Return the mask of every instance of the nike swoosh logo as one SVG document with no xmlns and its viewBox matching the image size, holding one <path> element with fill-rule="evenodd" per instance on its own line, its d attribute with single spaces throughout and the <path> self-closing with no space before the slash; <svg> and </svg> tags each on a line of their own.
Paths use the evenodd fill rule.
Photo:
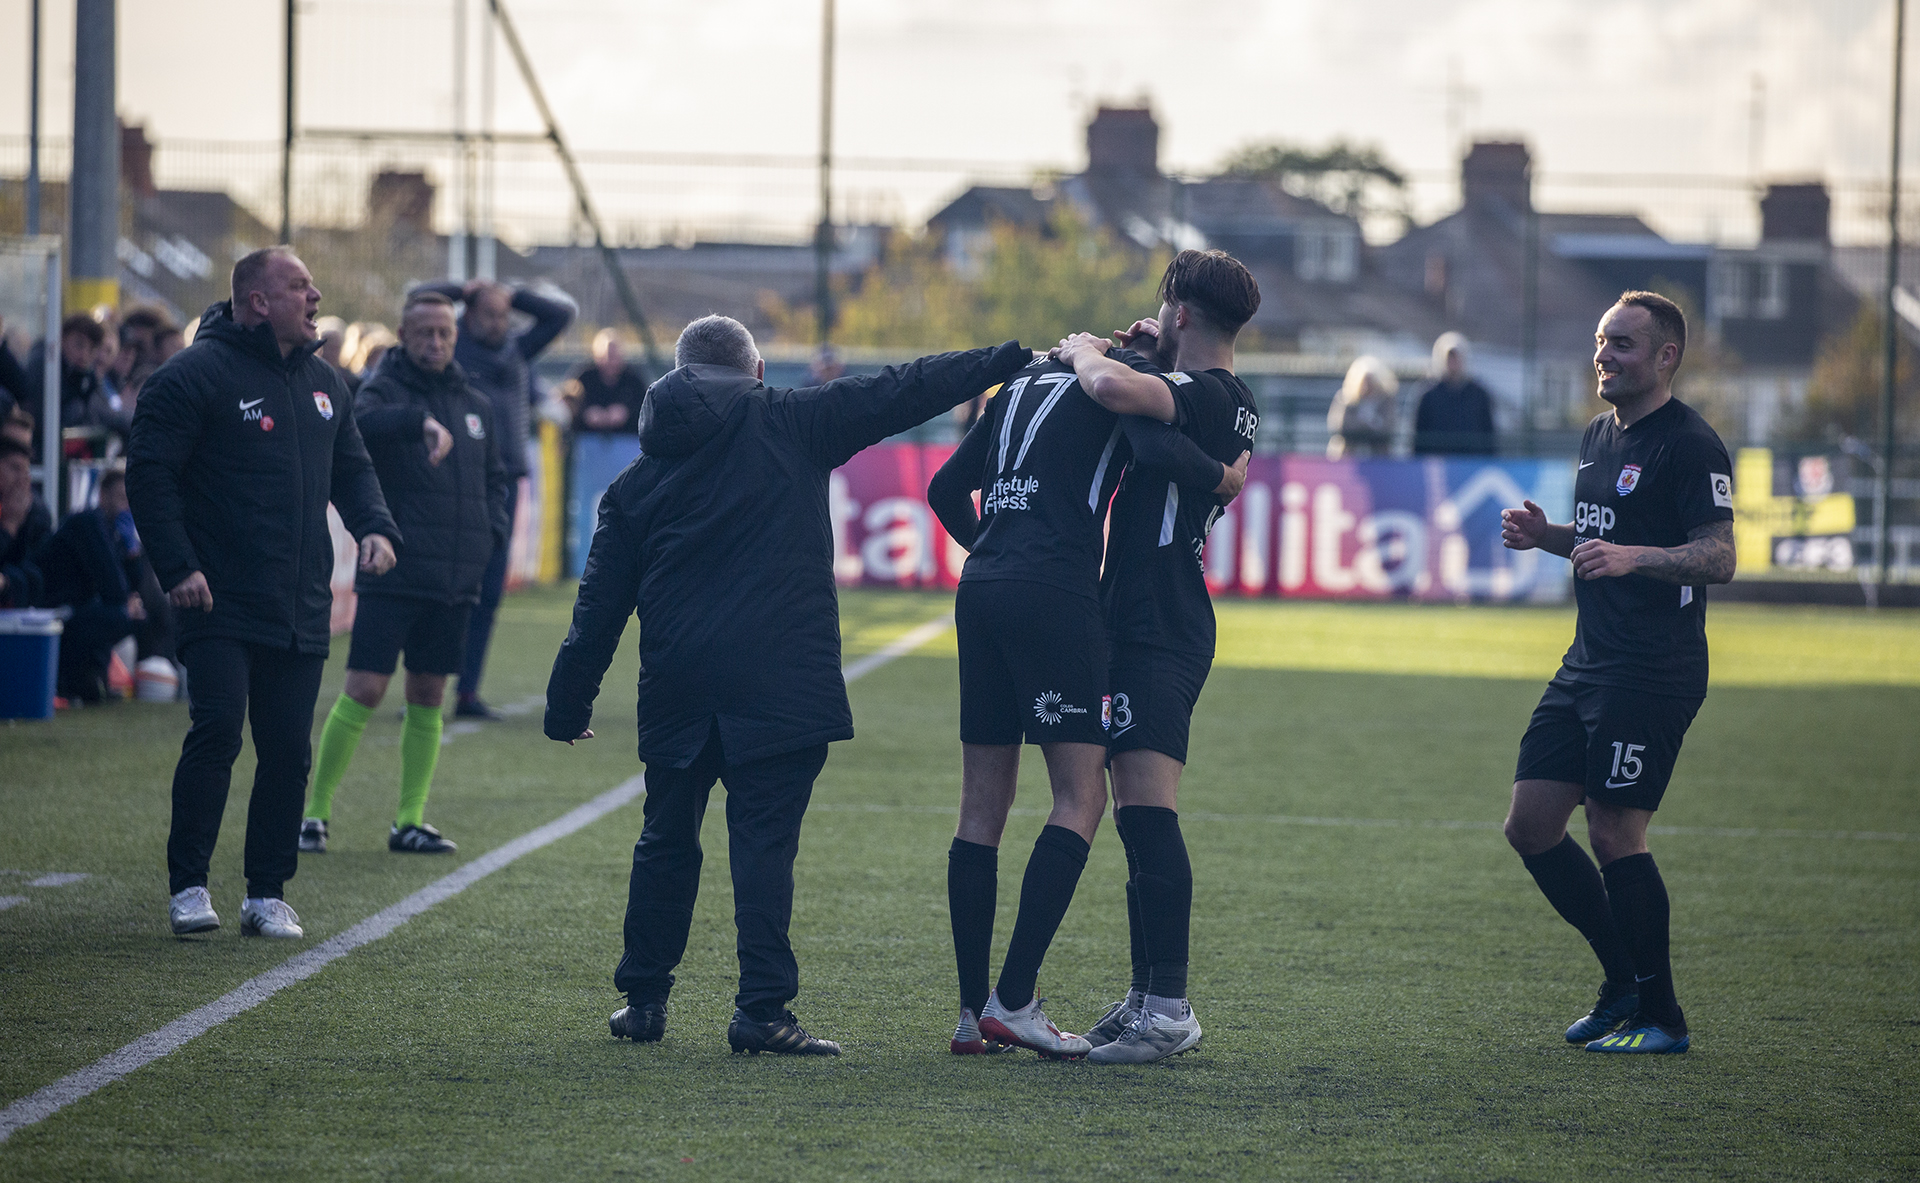
<svg viewBox="0 0 1920 1183">
<path fill-rule="evenodd" d="M 1582 470 L 1593 465 L 1595 462 L 1580 462 L 1577 471 Z"/>
<path fill-rule="evenodd" d="M 1642 976 L 1636 975 L 1635 979 L 1636 983 L 1649 981 L 1654 979 L 1658 975 L 1652 975 Z"/>
<path fill-rule="evenodd" d="M 239 409 L 244 410 L 250 409 L 258 405 L 264 401 L 264 397 L 250 401 L 243 401 L 239 403 Z"/>
<path fill-rule="evenodd" d="M 1617 783 L 1611 779 L 1605 781 L 1605 787 L 1612 789 L 1616 789 L 1630 787 L 1636 784 L 1638 780 L 1632 780 L 1622 781 Z"/>
<path fill-rule="evenodd" d="M 1116 735 L 1123 733 L 1127 730 L 1131 729 L 1135 724 L 1131 723 L 1123 727 L 1117 729 L 1113 732 Z"/>
</svg>

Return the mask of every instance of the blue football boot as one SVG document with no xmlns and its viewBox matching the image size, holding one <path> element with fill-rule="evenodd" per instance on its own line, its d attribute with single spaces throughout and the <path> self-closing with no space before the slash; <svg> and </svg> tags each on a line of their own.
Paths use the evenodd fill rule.
<svg viewBox="0 0 1920 1183">
<path fill-rule="evenodd" d="M 1688 1051 L 1690 1039 L 1684 1028 L 1677 1031 L 1656 1023 L 1642 1015 L 1635 1014 L 1613 1033 L 1586 1045 L 1588 1052 L 1627 1054 L 1679 1054 Z"/>
<path fill-rule="evenodd" d="M 1608 980 L 1602 983 L 1595 1006 L 1590 1012 L 1567 1029 L 1565 1036 L 1568 1043 L 1584 1044 L 1594 1041 L 1611 1032 L 1623 1022 L 1637 1013 L 1639 1002 L 1637 988 L 1632 985 L 1618 986 Z"/>
</svg>

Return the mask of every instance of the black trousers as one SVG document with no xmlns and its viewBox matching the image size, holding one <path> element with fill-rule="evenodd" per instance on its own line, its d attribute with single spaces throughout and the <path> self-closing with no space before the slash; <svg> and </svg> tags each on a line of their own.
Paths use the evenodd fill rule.
<svg viewBox="0 0 1920 1183">
<path fill-rule="evenodd" d="M 479 600 L 469 616 L 464 653 L 457 689 L 458 697 L 474 697 L 478 695 L 495 618 L 504 590 L 511 544 L 511 534 L 507 543 L 496 547 L 483 574 Z M 515 520 L 519 490 L 518 477 L 510 479 L 507 496 L 507 513 L 510 524 Z"/>
<path fill-rule="evenodd" d="M 673 971 L 686 949 L 703 859 L 699 830 L 715 780 L 724 783 L 740 977 L 736 1006 L 759 1020 L 775 1018 L 798 992 L 798 967 L 788 939 L 793 893 L 793 871 L 802 819 L 828 751 L 824 744 L 750 763 L 726 766 L 716 724 L 701 754 L 687 768 L 675 769 L 656 762 L 647 765 L 643 832 L 635 847 L 624 930 L 624 953 L 615 973 L 615 987 L 637 1000 L 665 999 L 674 983 Z"/>
<path fill-rule="evenodd" d="M 242 724 L 250 719 L 258 764 L 249 805 L 244 861 L 248 897 L 278 898 L 296 870 L 298 835 L 311 759 L 311 728 L 325 658 L 288 649 L 276 649 L 225 638 L 201 638 L 184 645 L 180 654 L 189 676 L 191 722 L 172 785 L 172 821 L 168 844 L 170 893 L 205 884 L 228 796 L 233 764 L 242 747 Z"/>
</svg>

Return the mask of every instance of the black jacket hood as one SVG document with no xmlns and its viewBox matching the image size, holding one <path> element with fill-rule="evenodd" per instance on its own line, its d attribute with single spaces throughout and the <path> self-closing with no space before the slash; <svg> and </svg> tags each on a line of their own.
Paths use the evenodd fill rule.
<svg viewBox="0 0 1920 1183">
<path fill-rule="evenodd" d="M 643 452 L 664 457 L 682 457 L 696 452 L 720 432 L 740 399 L 763 385 L 758 378 L 728 366 L 700 364 L 679 367 L 658 380 L 648 390 L 637 417 L 638 434 Z"/>
<path fill-rule="evenodd" d="M 319 350 L 320 343 L 318 339 L 306 342 L 287 356 L 282 356 L 271 325 L 265 322 L 251 326 L 242 326 L 234 319 L 231 300 L 224 300 L 210 306 L 202 313 L 195 337 L 204 334 L 224 340 L 239 348 L 291 369 Z"/>
</svg>

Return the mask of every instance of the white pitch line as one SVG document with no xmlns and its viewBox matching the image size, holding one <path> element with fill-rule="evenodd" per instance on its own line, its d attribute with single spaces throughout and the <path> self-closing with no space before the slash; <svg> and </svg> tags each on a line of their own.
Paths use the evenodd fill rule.
<svg viewBox="0 0 1920 1183">
<path fill-rule="evenodd" d="M 450 874 L 219 997 L 85 1067 L 0 1109 L 0 1141 L 168 1054 L 215 1027 L 261 1004 L 274 994 L 306 978 L 358 948 L 386 936 L 407 921 L 521 857 L 568 836 L 642 795 L 645 777 L 637 775 L 567 813 L 467 863 Z M 916 628 L 888 646 L 843 667 L 848 683 L 931 640 L 952 624 L 949 615 Z M 0 908 L 27 901 L 26 897 L 0 897 Z"/>
</svg>

